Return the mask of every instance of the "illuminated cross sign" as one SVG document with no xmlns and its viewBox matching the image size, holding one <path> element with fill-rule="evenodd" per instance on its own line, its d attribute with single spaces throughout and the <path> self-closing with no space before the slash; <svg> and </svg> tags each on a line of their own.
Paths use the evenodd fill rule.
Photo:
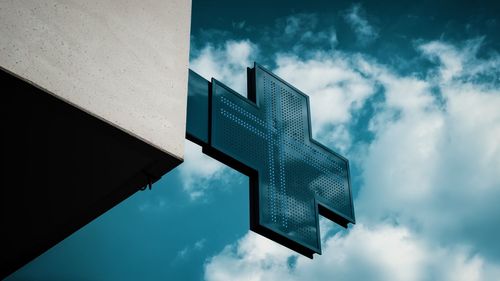
<svg viewBox="0 0 500 281">
<path fill-rule="evenodd" d="M 190 71 L 188 106 L 187 137 L 203 146 L 203 152 L 250 176 L 250 224 L 252 230 L 311 258 L 314 252 L 321 254 L 318 213 L 345 227 L 350 222 L 355 222 L 350 184 L 348 160 L 312 139 L 308 97 L 258 64 L 248 71 L 248 100 L 213 78 L 211 83 Z"/>
</svg>

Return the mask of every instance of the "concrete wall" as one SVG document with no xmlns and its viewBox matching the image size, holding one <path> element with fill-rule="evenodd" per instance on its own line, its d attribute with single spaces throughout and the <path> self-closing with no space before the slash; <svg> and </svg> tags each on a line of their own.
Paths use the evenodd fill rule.
<svg viewBox="0 0 500 281">
<path fill-rule="evenodd" d="M 115 126 L 178 159 L 182 159 L 185 132 L 191 0 L 88 0 L 84 1 L 74 0 L 59 1 L 55 0 L 1 0 L 0 5 L 0 67 L 69 103 Z"/>
</svg>

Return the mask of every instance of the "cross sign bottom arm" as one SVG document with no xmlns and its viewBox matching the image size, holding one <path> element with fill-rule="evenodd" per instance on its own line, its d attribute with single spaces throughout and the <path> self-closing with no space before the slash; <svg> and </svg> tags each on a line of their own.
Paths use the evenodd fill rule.
<svg viewBox="0 0 500 281">
<path fill-rule="evenodd" d="M 318 213 L 344 227 L 349 223 L 355 223 L 348 160 L 312 139 L 308 96 L 301 92 L 258 64 L 254 64 L 254 68 L 248 70 L 248 99 L 235 92 L 215 79 L 209 82 L 190 70 L 189 75 L 187 125 L 187 138 L 201 145 L 204 153 L 250 176 L 250 228 L 254 231 L 310 258 L 316 253 L 321 254 L 321 248 Z"/>
</svg>

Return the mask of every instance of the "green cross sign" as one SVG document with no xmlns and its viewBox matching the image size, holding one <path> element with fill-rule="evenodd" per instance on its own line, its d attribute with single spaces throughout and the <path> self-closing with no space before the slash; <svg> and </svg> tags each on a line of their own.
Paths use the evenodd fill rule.
<svg viewBox="0 0 500 281">
<path fill-rule="evenodd" d="M 311 258 L 315 252 L 321 254 L 321 246 L 319 232 L 319 214 L 346 228 L 349 222 L 355 223 L 348 160 L 312 139 L 308 96 L 304 94 L 260 65 L 255 64 L 254 68 L 248 70 L 248 98 L 243 97 L 215 79 L 209 82 L 190 70 L 189 83 L 187 128 L 187 138 L 203 146 L 204 153 L 248 175 L 250 179 L 250 225 L 252 230 Z"/>
</svg>

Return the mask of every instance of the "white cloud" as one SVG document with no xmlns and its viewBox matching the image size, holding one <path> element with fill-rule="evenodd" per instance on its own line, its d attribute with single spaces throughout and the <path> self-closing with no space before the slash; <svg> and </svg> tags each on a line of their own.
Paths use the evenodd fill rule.
<svg viewBox="0 0 500 281">
<path fill-rule="evenodd" d="M 368 44 L 372 42 L 378 38 L 378 32 L 376 28 L 370 24 L 366 18 L 363 15 L 364 10 L 360 4 L 355 4 L 345 13 L 344 17 L 346 21 L 351 27 L 354 31 L 357 39 L 360 44 L 364 45 Z"/>
<path fill-rule="evenodd" d="M 199 250 L 203 249 L 206 242 L 206 239 L 202 238 L 204 239 L 199 240 L 196 242 L 195 243 L 193 247 L 195 248 L 193 249 Z"/>
<path fill-rule="evenodd" d="M 184 260 L 188 258 L 190 257 L 188 256 L 195 254 L 203 249 L 205 245 L 207 239 L 203 238 L 197 241 L 192 245 L 187 246 L 177 252 L 176 258 L 173 260 L 173 264 L 174 263 L 180 260 Z"/>
<path fill-rule="evenodd" d="M 433 41 L 422 44 L 418 47 L 423 54 L 430 59 L 438 63 L 440 67 L 436 71 L 440 79 L 440 83 L 446 83 L 453 79 L 469 82 L 492 83 L 498 85 L 500 82 L 500 56 L 495 54 L 484 59 L 480 55 L 485 56 L 480 52 L 484 38 L 480 37 L 474 39 L 468 40 L 456 46 L 440 41 Z"/>
<path fill-rule="evenodd" d="M 257 58 L 259 51 L 257 46 L 248 40 L 235 41 L 229 40 L 222 46 L 215 46 L 208 44 L 200 50 L 198 56 L 190 61 L 190 68 L 209 81 L 214 78 L 224 83 L 240 94 L 246 96 L 246 68 L 253 65 L 253 63 Z"/>
<path fill-rule="evenodd" d="M 294 254 L 289 250 L 279 245 L 274 242 L 256 234 L 249 232 L 246 236 L 239 240 L 236 244 L 226 246 L 221 253 L 210 259 L 206 265 L 205 272 L 205 280 L 294 280 L 281 278 L 287 275 L 289 269 L 287 263 L 288 258 Z"/>
<path fill-rule="evenodd" d="M 164 211 L 166 207 L 167 208 L 169 207 L 165 198 L 160 197 L 157 197 L 153 198 L 148 198 L 144 200 L 142 200 L 140 204 L 138 206 L 138 210 L 141 212 L 151 212 Z"/>
<path fill-rule="evenodd" d="M 228 246 L 220 253 L 207 261 L 205 275 L 208 280 L 462 280 L 495 280 L 500 273 L 499 260 L 500 213 L 498 201 L 500 197 L 500 90 L 498 86 L 498 55 L 478 56 L 481 40 L 472 40 L 458 47 L 445 42 L 435 41 L 418 45 L 423 57 L 437 62 L 425 78 L 398 75 L 390 68 L 360 55 L 337 52 L 319 52 L 305 59 L 289 53 L 277 55 L 275 73 L 310 95 L 314 130 L 324 140 L 326 135 L 345 143 L 343 147 L 363 170 L 362 177 L 364 184 L 355 203 L 358 221 L 363 222 L 344 234 L 337 234 L 323 244 L 324 255 L 312 261 L 295 255 L 286 249 L 254 234 L 248 234 L 238 242 Z M 383 94 L 383 99 L 375 108 L 375 113 L 371 116 L 368 129 L 374 134 L 374 140 L 368 144 L 352 148 L 352 142 L 359 136 L 349 130 L 348 125 L 361 110 L 367 101 L 379 89 Z M 482 79 L 490 75 L 496 79 Z"/>
<path fill-rule="evenodd" d="M 210 281 L 225 280 L 366 280 L 451 280 L 456 281 L 493 280 L 500 271 L 499 267 L 489 263 L 480 256 L 472 254 L 465 248 L 443 248 L 420 239 L 407 228 L 383 224 L 373 228 L 357 225 L 349 233 L 343 234 L 339 233 L 327 240 L 324 244 L 324 254 L 312 260 L 296 254 L 289 250 L 254 233 L 250 232 L 234 244 L 226 246 L 222 252 L 208 260 L 205 266 L 205 279 Z"/>
<path fill-rule="evenodd" d="M 201 147 L 189 141 L 186 141 L 185 148 L 184 161 L 179 168 L 181 179 L 182 177 L 182 185 L 185 192 L 189 195 L 192 200 L 202 199 L 211 182 L 222 178 L 224 174 L 228 172 L 228 168 L 223 164 L 205 155 L 201 151 Z"/>
<path fill-rule="evenodd" d="M 496 240 L 500 233 L 500 217 L 490 215 L 500 213 L 500 207 L 494 198 L 500 198 L 500 90 L 489 83 L 482 83 L 469 78 L 477 73 L 464 71 L 480 64 L 477 60 L 460 58 L 461 67 L 449 67 L 454 64 L 444 59 L 426 80 L 420 80 L 414 77 L 402 77 L 386 72 L 379 73 L 376 79 L 384 86 L 386 100 L 383 109 L 373 117 L 371 127 L 376 137 L 364 153 L 362 163 L 364 185 L 357 201 L 357 214 L 376 224 L 381 220 L 390 219 L 414 228 L 423 236 L 449 245 L 460 244 L 468 245 L 485 256 L 499 258 L 500 247 Z M 441 46 L 441 57 L 462 58 L 468 56 L 447 43 L 433 43 Z M 439 88 L 440 95 L 432 94 L 431 88 Z M 436 73 L 448 73 L 437 78 L 432 74 Z M 399 113 L 396 118 L 391 112 Z M 497 56 L 490 59 L 496 62 Z M 458 75 L 461 79 L 452 79 Z"/>
<path fill-rule="evenodd" d="M 318 24 L 318 18 L 316 14 L 307 14 L 303 13 L 301 14 L 297 14 L 286 17 L 285 21 L 284 30 L 283 29 L 284 34 L 288 39 L 295 38 L 299 38 L 303 36 L 307 33 L 306 37 L 313 34 L 313 30 L 315 30 Z M 310 38 L 313 40 L 315 38 Z"/>
<path fill-rule="evenodd" d="M 233 22 L 232 24 L 233 28 L 238 29 L 243 29 L 245 27 L 246 23 L 246 21 L 241 21 L 239 22 Z"/>
<path fill-rule="evenodd" d="M 301 26 L 301 21 L 302 17 L 298 16 L 289 16 L 286 20 L 286 25 L 284 31 L 285 34 L 288 35 L 292 35 L 296 34 L 299 30 Z M 307 23 L 311 21 L 306 20 L 305 22 Z M 309 30 L 311 28 L 310 26 Z"/>
<path fill-rule="evenodd" d="M 333 48 L 337 46 L 338 42 L 336 31 L 333 27 L 324 30 L 324 26 L 316 14 L 301 13 L 292 15 L 285 18 L 280 18 L 276 20 L 276 25 L 272 31 L 268 31 L 270 38 L 275 46 L 281 46 L 286 45 L 289 51 L 299 54 L 305 52 L 312 48 L 317 48 L 317 46 L 324 46 L 328 48 Z"/>
</svg>

